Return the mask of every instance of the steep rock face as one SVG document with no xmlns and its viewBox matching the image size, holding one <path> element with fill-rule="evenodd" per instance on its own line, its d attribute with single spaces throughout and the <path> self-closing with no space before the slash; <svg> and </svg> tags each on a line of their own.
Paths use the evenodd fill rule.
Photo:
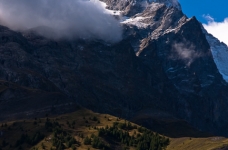
<svg viewBox="0 0 228 150">
<path fill-rule="evenodd" d="M 219 129 L 222 126 L 218 126 L 222 120 L 223 113 L 217 111 L 218 109 L 223 112 L 227 112 L 225 108 L 221 105 L 221 100 L 218 100 L 221 95 L 221 91 L 225 92 L 227 89 L 226 84 L 219 73 L 215 64 L 211 53 L 210 48 L 204 35 L 200 29 L 201 26 L 195 18 L 189 20 L 184 24 L 180 28 L 174 32 L 167 33 L 156 39 L 151 38 L 155 43 L 153 49 L 150 50 L 156 50 L 157 55 L 162 63 L 162 66 L 166 74 L 169 79 L 184 98 L 182 101 L 183 105 L 177 110 L 180 116 L 187 120 L 191 122 L 196 126 L 203 130 L 207 126 L 211 123 L 217 124 Z M 138 57 L 148 57 L 148 51 L 142 51 Z M 227 96 L 224 95 L 222 103 L 227 105 Z M 214 93 L 208 93 L 213 91 L 213 89 L 220 89 Z M 210 128 L 217 128 L 213 126 L 207 129 L 211 130 Z M 200 39 L 200 42 L 196 41 L 196 39 Z"/>
<path fill-rule="evenodd" d="M 1 54 L 1 72 L 0 76 L 2 80 L 9 82 L 10 87 L 17 87 L 14 92 L 6 92 L 5 87 L 1 92 L 1 113 L 3 117 L 5 113 L 3 108 L 6 104 L 10 108 L 17 100 L 24 109 L 24 99 L 34 101 L 37 109 L 48 106 L 43 104 L 38 105 L 39 101 L 28 96 L 30 92 L 33 97 L 37 97 L 36 92 L 31 91 L 40 91 L 40 93 L 53 93 L 64 103 L 68 99 L 75 101 L 84 106 L 99 111 L 114 113 L 128 118 L 130 110 L 137 110 L 143 107 L 147 107 L 148 103 L 142 103 L 141 106 L 138 105 L 142 100 L 146 102 L 152 99 L 156 100 L 163 95 L 159 95 L 155 98 L 154 94 L 148 93 L 156 93 L 156 89 L 147 88 L 151 85 L 144 84 L 144 77 L 147 68 L 142 65 L 137 59 L 131 46 L 128 41 L 124 41 L 116 45 L 110 46 L 105 43 L 97 41 L 85 41 L 81 40 L 71 41 L 51 41 L 33 34 L 32 32 L 23 33 L 23 37 L 20 33 L 14 32 L 4 27 L 1 27 L 1 37 L 2 41 L 0 50 Z M 49 100 L 41 98 L 50 103 L 49 106 L 56 105 L 58 101 L 54 98 Z M 10 109 L 7 114 L 19 112 L 23 110 Z M 20 95 L 17 91 L 17 89 L 26 89 Z M 143 91 L 148 94 L 142 95 L 137 93 L 137 91 Z M 35 106 L 24 110 L 34 109 Z M 64 96 L 57 96 L 59 94 Z M 11 103 L 8 102 L 10 98 Z"/>
</svg>

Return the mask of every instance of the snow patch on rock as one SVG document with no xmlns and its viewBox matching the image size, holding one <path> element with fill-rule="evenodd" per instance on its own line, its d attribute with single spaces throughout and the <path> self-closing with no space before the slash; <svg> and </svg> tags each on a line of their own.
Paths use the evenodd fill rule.
<svg viewBox="0 0 228 150">
<path fill-rule="evenodd" d="M 142 22 L 145 18 L 146 19 L 150 17 L 144 17 L 138 16 L 140 17 L 131 18 L 124 20 L 126 21 L 124 21 L 120 23 L 131 25 L 137 26 L 139 28 L 146 28 L 150 25 Z"/>
</svg>

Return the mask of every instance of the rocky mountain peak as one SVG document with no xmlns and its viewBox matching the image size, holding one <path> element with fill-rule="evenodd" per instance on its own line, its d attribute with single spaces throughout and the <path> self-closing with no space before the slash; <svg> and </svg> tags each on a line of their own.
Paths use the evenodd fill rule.
<svg viewBox="0 0 228 150">
<path fill-rule="evenodd" d="M 107 5 L 106 8 L 106 9 L 110 10 L 119 11 L 124 15 L 130 17 L 142 12 L 149 7 L 155 9 L 160 7 L 165 6 L 168 8 L 174 7 L 175 8 L 179 10 L 181 10 L 181 6 L 177 0 L 125 0 L 127 1 L 119 0 L 100 0 L 103 2 Z"/>
<path fill-rule="evenodd" d="M 180 10 L 181 10 L 181 6 L 177 0 L 148 0 L 149 3 L 155 2 L 156 3 L 163 3 L 168 7 L 174 7 Z"/>
</svg>

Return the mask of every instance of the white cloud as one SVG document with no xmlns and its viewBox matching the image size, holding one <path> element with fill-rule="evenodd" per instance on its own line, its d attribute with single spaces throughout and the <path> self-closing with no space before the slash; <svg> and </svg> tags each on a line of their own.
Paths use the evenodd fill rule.
<svg viewBox="0 0 228 150">
<path fill-rule="evenodd" d="M 14 30 L 23 30 L 28 29 L 35 28 L 40 34 L 49 38 L 85 38 L 90 39 L 94 38 L 104 40 L 110 42 L 115 42 L 121 40 L 121 28 L 119 22 L 112 16 L 104 12 L 104 8 L 96 0 L 92 1 L 84 0 L 0 0 L 0 24 L 7 26 Z"/>
<path fill-rule="evenodd" d="M 184 42 L 186 43 L 174 43 L 172 47 L 173 47 L 172 50 L 173 53 L 172 54 L 170 57 L 171 59 L 176 60 L 181 60 L 188 66 L 190 66 L 194 60 L 198 58 L 203 56 L 203 54 L 199 52 L 197 52 L 194 45 L 188 42 Z"/>
<path fill-rule="evenodd" d="M 217 38 L 222 42 L 224 42 L 227 46 L 228 44 L 228 18 L 225 18 L 223 22 L 216 22 L 214 19 L 214 18 L 209 15 L 204 15 L 204 18 L 207 19 L 208 23 L 207 24 L 203 24 L 204 28 L 206 29 L 208 33 L 212 34 L 213 36 Z"/>
</svg>

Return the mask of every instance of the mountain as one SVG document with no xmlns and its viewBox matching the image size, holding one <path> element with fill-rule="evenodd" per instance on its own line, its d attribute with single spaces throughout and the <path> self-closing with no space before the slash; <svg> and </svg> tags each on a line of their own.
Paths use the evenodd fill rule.
<svg viewBox="0 0 228 150">
<path fill-rule="evenodd" d="M 118 19 L 123 27 L 123 40 L 113 45 L 100 40 L 77 39 L 73 40 L 51 40 L 36 34 L 34 29 L 18 32 L 13 31 L 3 26 L 0 27 L 0 76 L 1 80 L 0 105 L 0 119 L 31 117 L 42 115 L 48 113 L 63 113 L 71 111 L 78 105 L 103 113 L 109 113 L 138 122 L 156 131 L 155 125 L 157 121 L 165 123 L 169 120 L 184 120 L 200 130 L 223 135 L 228 134 L 226 117 L 228 113 L 226 106 L 228 106 L 228 86 L 225 80 L 226 71 L 223 53 L 226 49 L 225 45 L 204 30 L 202 25 L 195 17 L 189 18 L 183 14 L 179 3 L 169 0 L 148 1 L 142 0 L 131 0 L 127 1 L 117 0 L 102 0 L 109 12 Z M 215 56 L 219 53 L 222 58 Z"/>
</svg>

